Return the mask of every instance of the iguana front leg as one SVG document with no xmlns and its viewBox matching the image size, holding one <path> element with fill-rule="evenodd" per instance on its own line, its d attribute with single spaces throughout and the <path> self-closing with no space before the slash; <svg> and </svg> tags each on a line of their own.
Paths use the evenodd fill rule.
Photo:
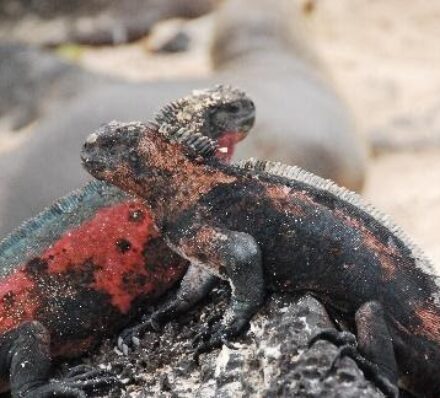
<svg viewBox="0 0 440 398">
<path fill-rule="evenodd" d="M 203 268 L 223 279 L 227 279 L 231 283 L 232 293 L 231 302 L 224 316 L 220 327 L 205 341 L 200 344 L 197 351 L 202 352 L 221 345 L 225 341 L 238 334 L 245 328 L 250 319 L 262 303 L 264 296 L 264 287 L 261 251 L 255 239 L 249 234 L 209 226 L 206 225 L 198 228 L 186 229 L 183 236 L 179 232 L 175 234 L 171 232 L 166 235 L 170 247 L 193 264 Z"/>
<path fill-rule="evenodd" d="M 118 339 L 118 348 L 125 354 L 135 347 L 139 345 L 139 338 L 143 336 L 147 330 L 159 330 L 162 325 L 188 310 L 207 295 L 212 289 L 218 280 L 218 278 L 203 268 L 194 265 L 190 265 L 182 280 L 178 290 L 175 296 L 166 302 L 156 311 L 144 321 L 133 327 L 125 329 L 120 335 Z"/>
<path fill-rule="evenodd" d="M 106 389 L 119 383 L 116 377 L 105 372 L 87 367 L 78 368 L 74 374 L 57 381 L 49 380 L 51 372 L 50 343 L 49 331 L 40 323 L 36 321 L 28 321 L 0 337 L 0 373 L 5 376 L 8 372 L 12 398 L 45 398 L 50 397 L 87 398 L 86 390 L 99 389 Z"/>
</svg>

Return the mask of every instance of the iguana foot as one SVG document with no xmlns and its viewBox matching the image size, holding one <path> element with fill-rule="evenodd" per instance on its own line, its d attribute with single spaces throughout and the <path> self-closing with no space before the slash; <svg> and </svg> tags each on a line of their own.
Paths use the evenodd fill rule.
<svg viewBox="0 0 440 398">
<path fill-rule="evenodd" d="M 236 349 L 236 348 L 229 339 L 233 337 L 227 330 L 223 329 L 218 330 L 214 333 L 210 333 L 210 329 L 206 328 L 196 335 L 196 336 L 193 340 L 193 346 L 195 347 L 195 351 L 193 355 L 194 359 L 198 361 L 199 356 L 203 353 L 211 351 L 216 348 L 219 348 L 224 345 L 231 349 Z"/>
<path fill-rule="evenodd" d="M 120 384 L 119 380 L 112 374 L 104 370 L 96 369 L 87 365 L 79 365 L 69 370 L 66 376 L 62 380 L 52 381 L 43 385 L 33 387 L 22 393 L 23 398 L 47 398 L 52 397 L 75 398 L 88 398 L 87 392 L 101 392 Z"/>
<path fill-rule="evenodd" d="M 334 359 L 326 375 L 327 376 L 335 371 L 337 362 L 344 357 L 349 357 L 354 360 L 366 377 L 370 380 L 383 392 L 386 397 L 393 398 L 399 398 L 399 388 L 389 380 L 383 373 L 377 364 L 374 363 L 365 358 L 353 345 L 345 345 L 339 348 L 338 353 Z"/>
<path fill-rule="evenodd" d="M 346 331 L 339 331 L 335 329 L 329 329 L 325 329 L 318 333 L 309 341 L 308 345 L 309 349 L 316 341 L 323 340 L 328 341 L 334 345 L 338 347 L 345 346 L 350 346 L 357 347 L 357 341 L 356 337 L 353 333 Z"/>
<path fill-rule="evenodd" d="M 51 373 L 51 363 L 49 355 L 50 335 L 47 329 L 40 323 L 36 321 L 28 321 L 17 328 L 2 336 L 0 347 L 0 353 L 6 356 L 9 360 L 6 364 L 2 362 L 3 367 L 10 369 L 10 379 L 11 393 L 12 397 L 29 398 L 62 397 L 67 398 L 87 398 L 87 392 L 102 390 L 106 390 L 120 383 L 116 377 L 103 370 L 94 369 L 88 366 L 82 365 L 73 369 L 68 376 L 49 380 Z"/>
<path fill-rule="evenodd" d="M 153 315 L 135 326 L 124 329 L 119 335 L 117 343 L 117 347 L 124 355 L 128 355 L 129 352 L 134 350 L 140 346 L 140 341 L 147 331 L 160 331 L 162 327 L 162 323 L 158 322 Z"/>
<path fill-rule="evenodd" d="M 338 347 L 338 353 L 325 376 L 326 377 L 335 371 L 337 366 L 336 366 L 340 359 L 347 356 L 353 359 L 368 379 L 375 383 L 378 387 L 387 397 L 394 398 L 399 396 L 397 386 L 392 383 L 383 373 L 377 364 L 365 358 L 358 350 L 358 343 L 355 335 L 350 332 L 344 331 L 338 331 L 334 329 L 325 329 L 313 337 L 308 344 L 309 348 L 315 343 L 320 340 L 328 341 Z"/>
<path fill-rule="evenodd" d="M 78 365 L 69 370 L 65 377 L 53 383 L 59 384 L 72 389 L 101 392 L 116 386 L 121 386 L 121 383 L 117 377 L 112 373 L 106 370 L 98 369 L 88 365 Z"/>
<path fill-rule="evenodd" d="M 51 398 L 55 397 L 70 398 L 87 398 L 86 393 L 80 389 L 76 388 L 72 388 L 62 382 L 55 382 L 53 383 L 49 383 L 42 386 L 37 387 L 30 389 L 26 392 L 21 395 L 22 398 Z"/>
<path fill-rule="evenodd" d="M 225 345 L 229 348 L 234 349 L 235 347 L 231 344 L 231 339 L 239 335 L 246 329 L 249 324 L 248 306 L 242 306 L 237 300 L 226 313 L 221 324 L 211 324 L 216 317 L 217 316 L 212 317 L 206 326 L 196 336 L 193 341 L 193 345 L 196 349 L 193 357 L 197 360 L 201 353 L 207 352 Z"/>
<path fill-rule="evenodd" d="M 179 315 L 187 311 L 210 292 L 219 279 L 202 268 L 192 265 L 190 265 L 185 275 L 177 292 L 176 296 L 167 301 L 157 310 L 147 318 L 144 318 L 143 322 L 133 327 L 125 329 L 120 335 L 118 339 L 118 347 L 126 356 L 131 349 L 132 350 L 139 346 L 141 337 L 148 331 L 160 331 L 165 324 Z"/>
</svg>

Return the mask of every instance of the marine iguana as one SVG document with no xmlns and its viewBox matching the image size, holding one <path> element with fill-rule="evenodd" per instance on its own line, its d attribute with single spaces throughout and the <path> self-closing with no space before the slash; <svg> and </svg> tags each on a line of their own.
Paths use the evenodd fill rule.
<svg viewBox="0 0 440 398">
<path fill-rule="evenodd" d="M 103 338 L 126 326 L 142 309 L 180 280 L 187 269 L 188 263 L 168 249 L 154 225 L 148 212 L 142 202 L 105 183 L 95 181 L 57 201 L 54 205 L 24 224 L 0 243 L 0 375 L 3 390 L 7 386 L 8 372 L 13 397 L 45 397 L 52 393 L 58 396 L 85 397 L 81 389 L 106 382 L 108 378 L 95 371 L 91 371 L 48 384 L 51 358 L 72 357 L 83 354 Z M 216 155 L 219 159 L 228 160 L 236 142 L 243 139 L 253 124 L 256 111 L 252 102 L 241 90 L 220 86 L 212 89 L 195 91 L 191 95 L 164 106 L 155 118 L 158 122 L 175 124 L 203 132 L 219 142 L 220 148 Z"/>
<path fill-rule="evenodd" d="M 167 125 L 127 123 L 107 125 L 90 135 L 83 147 L 82 155 L 83 165 L 96 178 L 107 181 L 133 194 L 140 195 L 150 209 L 154 221 L 170 248 L 196 266 L 229 281 L 232 288 L 231 303 L 219 325 L 201 336 L 198 352 L 217 346 L 241 332 L 263 301 L 266 290 L 290 292 L 311 292 L 356 330 L 357 342 L 346 332 L 339 334 L 326 333 L 322 336 L 343 345 L 341 353 L 356 357 L 358 362 L 373 375 L 380 388 L 389 396 L 398 397 L 397 382 L 420 397 L 438 397 L 440 392 L 440 281 L 430 263 L 400 229 L 357 195 L 301 169 L 274 162 L 251 160 L 229 165 L 218 162 L 212 155 L 216 150 L 216 143 L 201 135 L 196 143 L 186 130 Z M 155 317 L 163 322 L 185 307 L 186 301 L 177 299 Z M 185 285 L 181 297 L 199 296 L 206 286 L 199 282 Z"/>
<path fill-rule="evenodd" d="M 254 101 L 259 112 L 255 127 L 245 146 L 237 149 L 236 158 L 256 157 L 296 164 L 355 190 L 361 189 L 365 175 L 366 149 L 352 125 L 350 114 L 326 80 L 319 77 L 314 63 L 303 60 L 309 58 L 304 38 L 297 31 L 291 34 L 291 27 L 300 24 L 300 17 L 287 8 L 285 0 L 234 0 L 226 2 L 218 12 L 212 48 L 215 72 L 207 79 L 171 80 L 143 83 L 110 83 L 89 88 L 70 103 L 65 103 L 47 112 L 24 145 L 0 160 L 0 235 L 8 233 L 24 219 L 31 217 L 57 198 L 85 184 L 90 179 L 78 163 L 76 154 L 86 136 L 98 126 L 111 120 L 149 120 L 158 103 L 165 103 L 184 95 L 195 87 L 209 86 L 215 83 L 231 83 L 243 88 Z M 39 97 L 40 105 L 45 99 Z"/>
</svg>

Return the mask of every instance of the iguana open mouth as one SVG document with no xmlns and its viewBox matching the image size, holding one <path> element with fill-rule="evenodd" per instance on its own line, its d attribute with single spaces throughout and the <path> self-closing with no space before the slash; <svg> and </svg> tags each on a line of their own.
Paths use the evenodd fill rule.
<svg viewBox="0 0 440 398">
<path fill-rule="evenodd" d="M 222 137 L 218 139 L 218 148 L 216 152 L 216 157 L 224 161 L 229 161 L 234 153 L 235 147 L 236 144 L 244 139 L 247 135 L 247 129 L 246 132 L 243 128 L 243 131 L 236 132 L 232 132 L 224 133 Z"/>
</svg>

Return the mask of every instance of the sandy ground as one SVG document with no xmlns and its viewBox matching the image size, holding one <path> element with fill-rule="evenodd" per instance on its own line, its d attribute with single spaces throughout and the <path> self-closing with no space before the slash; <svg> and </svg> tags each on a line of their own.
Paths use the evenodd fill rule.
<svg viewBox="0 0 440 398">
<path fill-rule="evenodd" d="M 304 17 L 309 35 L 333 77 L 341 94 L 352 109 L 361 132 L 369 139 L 375 136 L 387 134 L 397 139 L 410 140 L 419 137 L 423 143 L 426 137 L 437 138 L 438 147 L 424 150 L 382 154 L 371 158 L 368 179 L 364 192 L 368 200 L 387 213 L 413 237 L 434 261 L 440 274 L 440 233 L 437 224 L 440 219 L 440 91 L 440 3 L 432 0 L 298 0 L 311 11 Z M 74 52 L 78 62 L 89 68 L 112 74 L 119 74 L 134 80 L 148 80 L 165 77 L 196 76 L 209 74 L 209 63 L 206 51 L 212 19 L 206 17 L 184 25 L 198 38 L 190 52 L 173 55 L 151 55 L 147 50 L 151 43 L 149 38 L 133 44 L 116 48 L 81 48 L 79 52 Z M 174 20 L 158 28 L 167 30 L 182 23 Z"/>
<path fill-rule="evenodd" d="M 376 133 L 392 135 L 396 139 L 411 140 L 416 137 L 429 138 L 440 142 L 440 47 L 438 38 L 440 34 L 440 3 L 429 0 L 323 0 L 317 0 L 315 11 L 309 18 L 309 27 L 318 49 L 334 77 L 342 94 L 353 111 L 359 126 L 366 137 L 373 137 Z M 371 159 L 367 184 L 364 193 L 369 200 L 385 211 L 413 237 L 433 260 L 440 272 L 440 231 L 437 225 L 440 219 L 440 149 L 431 149 L 382 155 Z"/>
</svg>

